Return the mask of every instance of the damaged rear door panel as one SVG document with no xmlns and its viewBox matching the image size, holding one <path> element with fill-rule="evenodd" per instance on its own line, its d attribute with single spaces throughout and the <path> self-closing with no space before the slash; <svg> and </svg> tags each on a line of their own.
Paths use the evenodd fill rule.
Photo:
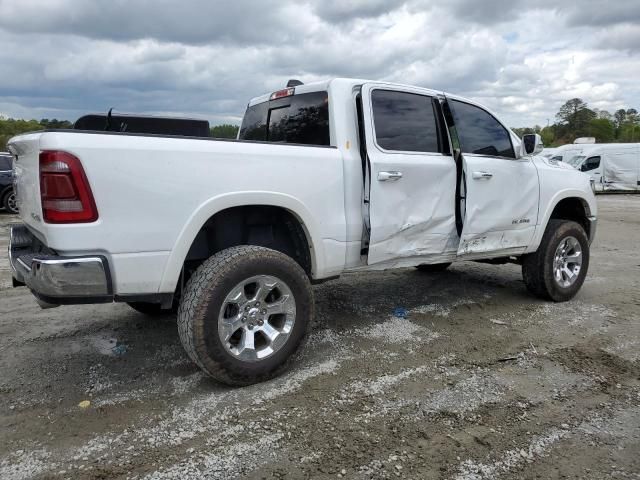
<svg viewBox="0 0 640 480">
<path fill-rule="evenodd" d="M 370 231 L 368 254 L 368 265 L 404 261 L 415 264 L 418 257 L 428 263 L 430 258 L 439 259 L 448 254 L 455 257 L 458 241 L 455 223 L 455 201 L 456 167 L 443 134 L 443 128 L 437 105 L 437 93 L 418 88 L 390 86 L 385 84 L 367 83 L 362 88 L 363 114 L 367 152 L 370 169 L 369 213 Z"/>
</svg>

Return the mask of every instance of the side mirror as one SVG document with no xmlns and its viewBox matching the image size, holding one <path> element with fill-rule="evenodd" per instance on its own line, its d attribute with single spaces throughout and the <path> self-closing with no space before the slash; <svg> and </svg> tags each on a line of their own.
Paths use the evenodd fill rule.
<svg viewBox="0 0 640 480">
<path fill-rule="evenodd" d="M 539 134 L 525 134 L 523 137 L 523 141 L 524 149 L 527 155 L 537 155 L 542 151 L 544 147 L 542 139 Z"/>
</svg>

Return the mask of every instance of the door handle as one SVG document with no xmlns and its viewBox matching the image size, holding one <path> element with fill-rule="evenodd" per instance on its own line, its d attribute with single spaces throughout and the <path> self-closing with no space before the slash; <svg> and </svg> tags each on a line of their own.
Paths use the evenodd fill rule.
<svg viewBox="0 0 640 480">
<path fill-rule="evenodd" d="M 396 171 L 380 171 L 382 172 L 378 172 L 378 176 L 377 177 L 378 181 L 395 181 L 399 180 L 403 176 L 402 172 Z"/>
<path fill-rule="evenodd" d="M 480 171 L 476 171 L 472 173 L 472 178 L 477 180 L 480 179 L 491 179 L 493 176 L 493 174 L 488 172 Z"/>
</svg>

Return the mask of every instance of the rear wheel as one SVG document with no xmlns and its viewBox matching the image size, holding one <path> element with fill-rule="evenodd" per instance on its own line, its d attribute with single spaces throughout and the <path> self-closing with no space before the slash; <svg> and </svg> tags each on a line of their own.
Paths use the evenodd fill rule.
<svg viewBox="0 0 640 480">
<path fill-rule="evenodd" d="M 178 325 L 181 341 L 190 358 L 208 374 L 220 382 L 236 386 L 253 384 L 276 376 L 285 369 L 304 338 L 311 323 L 314 309 L 312 289 L 306 273 L 293 259 L 278 251 L 256 246 L 239 246 L 224 250 L 207 259 L 191 277 L 185 288 L 178 312 Z"/>
<path fill-rule="evenodd" d="M 535 253 L 524 255 L 522 264 L 523 278 L 526 286 L 531 292 L 540 297 L 558 302 L 567 301 L 574 297 L 583 284 L 588 270 L 590 253 L 588 239 L 583 227 L 575 221 L 559 220 L 550 220 L 538 249 Z"/>
<path fill-rule="evenodd" d="M 449 263 L 431 264 L 424 264 L 416 266 L 415 268 L 422 272 L 432 273 L 441 272 L 445 271 L 452 263 L 450 261 Z"/>
<path fill-rule="evenodd" d="M 10 192 L 6 193 L 3 199 L 3 206 L 6 211 L 13 214 L 18 214 L 17 202 L 15 193 L 12 189 Z"/>
</svg>

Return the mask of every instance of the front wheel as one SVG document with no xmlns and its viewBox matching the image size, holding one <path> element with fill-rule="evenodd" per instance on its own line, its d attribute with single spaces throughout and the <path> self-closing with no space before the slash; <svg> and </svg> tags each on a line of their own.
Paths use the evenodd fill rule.
<svg viewBox="0 0 640 480">
<path fill-rule="evenodd" d="M 567 301 L 575 296 L 583 284 L 588 270 L 590 252 L 588 239 L 584 229 L 581 225 L 573 221 L 553 219 L 549 221 L 537 252 L 523 256 L 522 269 L 524 282 L 529 291 L 542 298 L 559 302 Z"/>
<path fill-rule="evenodd" d="M 304 338 L 311 323 L 314 310 L 313 292 L 306 273 L 293 259 L 282 253 L 267 248 L 254 246 L 238 246 L 221 251 L 204 262 L 191 277 L 184 290 L 178 313 L 178 325 L 181 341 L 189 357 L 209 375 L 219 381 L 234 386 L 248 385 L 270 379 L 285 370 Z"/>
</svg>

